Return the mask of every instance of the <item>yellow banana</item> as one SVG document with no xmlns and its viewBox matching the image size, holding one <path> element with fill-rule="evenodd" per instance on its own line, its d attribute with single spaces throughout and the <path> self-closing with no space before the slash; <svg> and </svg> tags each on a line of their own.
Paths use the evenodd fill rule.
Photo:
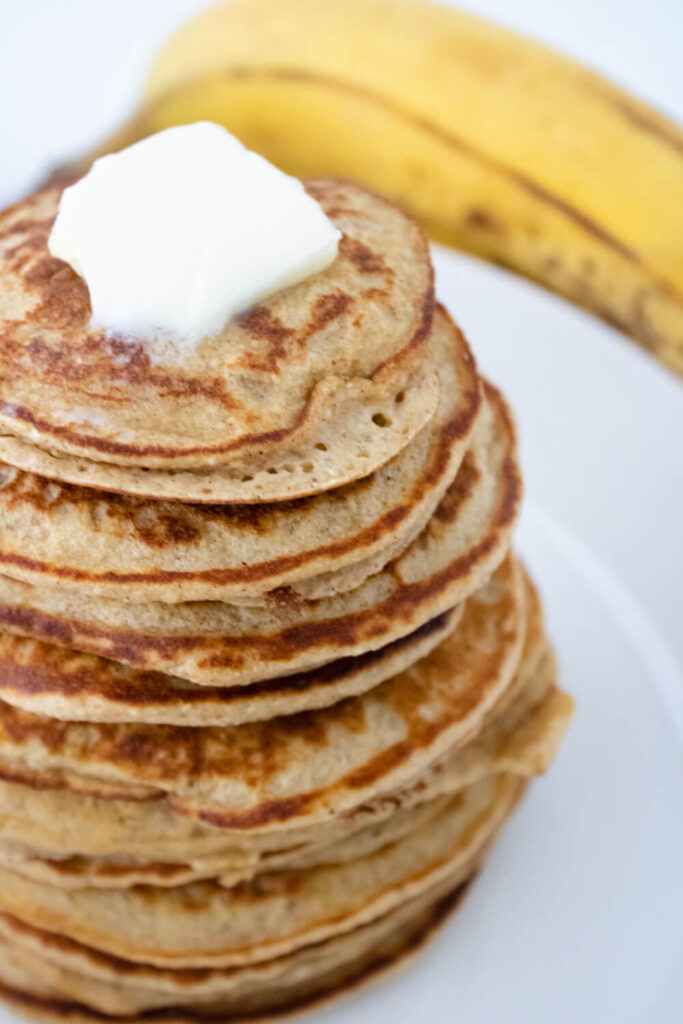
<svg viewBox="0 0 683 1024">
<path fill-rule="evenodd" d="M 683 373 L 683 135 L 672 124 L 584 68 L 526 39 L 455 10 L 413 0 L 230 0 L 198 16 L 170 39 L 155 61 L 148 77 L 145 106 L 131 130 L 139 136 L 173 124 L 205 118 L 218 121 L 286 170 L 303 176 L 335 174 L 358 178 L 399 201 L 422 220 L 434 238 L 511 268 L 587 307 L 623 329 L 679 373 Z"/>
</svg>

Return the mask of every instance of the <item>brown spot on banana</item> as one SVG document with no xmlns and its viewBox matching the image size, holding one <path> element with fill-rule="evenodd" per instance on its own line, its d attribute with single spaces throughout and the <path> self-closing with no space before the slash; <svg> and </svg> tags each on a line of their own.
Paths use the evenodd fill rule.
<svg viewBox="0 0 683 1024">
<path fill-rule="evenodd" d="M 472 207 L 466 214 L 464 218 L 464 227 L 471 230 L 498 233 L 504 231 L 505 227 L 501 220 L 489 210 L 479 207 Z"/>
</svg>

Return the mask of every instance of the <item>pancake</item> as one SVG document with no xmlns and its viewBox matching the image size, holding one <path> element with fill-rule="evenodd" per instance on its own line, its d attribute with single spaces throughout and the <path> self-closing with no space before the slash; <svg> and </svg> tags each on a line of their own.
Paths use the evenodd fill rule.
<svg viewBox="0 0 683 1024">
<path fill-rule="evenodd" d="M 361 481 L 296 502 L 242 506 L 190 506 L 174 502 L 155 502 L 62 484 L 0 464 L 0 567 L 8 576 L 38 585 L 56 585 L 82 593 L 136 602 L 252 599 L 285 584 L 304 597 L 322 597 L 354 588 L 404 550 L 425 525 L 454 478 L 470 439 L 481 399 L 476 367 L 464 339 L 443 309 L 438 311 L 429 349 L 440 376 L 440 403 L 434 417 L 394 459 Z"/>
<path fill-rule="evenodd" d="M 0 425 L 4 431 L 47 450 L 120 466 L 197 469 L 227 464 L 254 479 L 243 481 L 243 491 L 255 490 L 255 477 L 285 459 L 306 456 L 314 467 L 300 474 L 307 493 L 346 482 L 388 461 L 428 419 L 430 410 L 397 431 L 373 422 L 372 415 L 382 417 L 423 359 L 433 311 L 433 278 L 427 243 L 418 226 L 391 203 L 349 182 L 313 182 L 307 187 L 343 234 L 338 257 L 328 269 L 282 291 L 228 323 L 219 336 L 207 338 L 181 360 L 171 352 L 153 362 L 143 342 L 107 336 L 90 325 L 90 305 L 86 285 L 66 264 L 49 256 L 47 241 L 60 197 L 60 189 L 47 187 L 0 215 Z M 332 432 L 337 436 L 336 461 L 314 447 Z"/>
<path fill-rule="evenodd" d="M 330 843 L 297 844 L 262 855 L 236 849 L 222 859 L 218 857 L 190 864 L 143 861 L 125 861 L 112 857 L 99 859 L 87 858 L 72 858 L 66 861 L 47 857 L 0 840 L 0 865 L 33 880 L 66 889 L 91 888 L 127 888 L 133 885 L 152 885 L 162 887 L 173 887 L 204 879 L 214 879 L 227 888 L 249 881 L 258 873 L 286 868 L 300 870 L 316 865 L 344 863 L 367 854 L 403 836 L 420 825 L 431 820 L 444 810 L 452 794 L 444 794 L 401 809 L 377 822 L 357 829 Z"/>
<path fill-rule="evenodd" d="M 160 985 L 178 985 L 174 1005 L 146 985 L 141 991 L 117 984 L 112 991 L 108 981 L 55 965 L 49 956 L 58 945 L 62 950 L 68 946 L 89 967 L 96 962 L 105 972 L 108 966 L 117 972 L 118 980 L 148 981 L 149 969 L 98 953 L 64 939 L 33 929 L 39 952 L 27 946 L 0 940 L 0 994 L 22 1012 L 39 1013 L 43 1019 L 98 1021 L 123 1018 L 136 1020 L 134 1006 L 145 1016 L 138 1019 L 173 1021 L 239 1021 L 263 1019 L 263 1014 L 290 1012 L 335 996 L 395 965 L 417 950 L 459 903 L 476 869 L 473 864 L 472 875 L 463 875 L 464 881 L 438 887 L 364 927 L 271 962 L 228 971 L 211 970 L 153 971 Z M 154 1002 L 163 1007 L 157 1017 L 151 1007 Z M 13 938 L 20 933 L 15 927 Z"/>
<path fill-rule="evenodd" d="M 0 842 L 0 864 L 32 880 L 66 889 L 95 888 L 125 888 L 138 885 L 175 886 L 206 878 L 216 878 L 227 888 L 269 871 L 285 869 L 304 870 L 320 864 L 338 863 L 365 854 L 404 834 L 418 822 L 431 820 L 451 794 L 487 775 L 503 771 L 525 780 L 544 773 L 552 762 L 574 711 L 571 699 L 552 684 L 553 671 L 552 659 L 544 656 L 532 681 L 504 712 L 486 726 L 483 735 L 450 752 L 439 765 L 403 791 L 394 796 L 394 810 L 386 799 L 339 823 L 337 829 L 307 830 L 314 835 L 283 836 L 281 849 L 266 850 L 229 848 L 221 855 L 194 860 L 148 860 L 120 857 L 57 857 L 16 844 Z M 340 835 L 331 839 L 334 830 Z"/>
<path fill-rule="evenodd" d="M 38 588 L 0 576 L 0 628 L 147 669 L 158 670 L 203 685 L 240 685 L 304 670 L 381 647 L 412 632 L 462 601 L 488 579 L 507 552 L 522 498 L 514 426 L 504 398 L 489 384 L 484 384 L 485 401 L 478 417 L 471 443 L 456 478 L 425 528 L 405 553 L 351 592 L 305 602 L 286 589 L 280 591 L 263 607 L 246 607 L 217 602 L 131 605 L 102 598 L 84 596 L 56 588 Z"/>
<path fill-rule="evenodd" d="M 139 887 L 123 890 L 82 889 L 69 892 L 35 883 L 0 867 L 0 910 L 40 928 L 58 933 L 115 956 L 160 967 L 236 967 L 274 958 L 368 923 L 453 876 L 478 855 L 501 824 L 520 792 L 520 780 L 503 775 L 485 778 L 455 795 L 440 815 L 401 838 L 349 863 L 317 866 L 301 872 L 279 871 L 230 890 L 209 881 L 168 889 Z"/>
<path fill-rule="evenodd" d="M 223 687 L 200 686 L 162 673 L 136 670 L 114 661 L 0 632 L 0 700 L 28 711 L 68 721 L 115 722 L 140 722 L 189 726 L 236 725 L 330 706 L 347 697 L 362 694 L 429 654 L 455 627 L 462 612 L 462 604 L 385 647 L 354 657 L 343 658 L 315 669 L 244 686 Z"/>
<path fill-rule="evenodd" d="M 520 566 L 509 557 L 486 585 L 469 598 L 454 632 L 425 659 L 365 694 L 317 711 L 234 727 L 201 729 L 139 724 L 118 725 L 60 722 L 0 704 L 0 771 L 17 780 L 39 778 L 44 785 L 60 778 L 65 786 L 83 786 L 85 792 L 139 796 L 156 793 L 165 794 L 173 809 L 202 821 L 232 829 L 283 829 L 326 820 L 410 781 L 463 737 L 473 734 L 514 675 L 520 661 L 525 633 L 525 586 Z"/>
<path fill-rule="evenodd" d="M 267 825 L 247 831 L 219 828 L 176 814 L 161 795 L 144 791 L 140 798 L 116 799 L 110 794 L 95 796 L 64 788 L 64 779 L 49 780 L 44 773 L 26 785 L 0 778 L 0 828 L 7 842 L 62 861 L 62 871 L 69 872 L 68 859 L 74 857 L 74 874 L 82 869 L 79 855 L 87 855 L 89 869 L 96 870 L 95 861 L 115 862 L 114 874 L 124 865 L 137 870 L 143 862 L 163 862 L 163 871 L 175 872 L 178 866 L 219 874 L 228 869 L 255 873 L 262 855 L 290 851 L 300 852 L 342 839 L 368 825 L 376 825 L 403 807 L 414 806 L 499 769 L 499 758 L 505 758 L 506 770 L 523 776 L 546 770 L 571 714 L 571 699 L 554 691 L 556 667 L 545 636 L 539 598 L 527 579 L 527 625 L 521 662 L 513 679 L 483 718 L 481 729 L 462 746 L 454 747 L 400 789 L 376 794 L 343 815 L 311 826 L 293 827 L 283 833 Z M 518 731 L 524 738 L 523 749 L 513 740 Z M 111 872 L 103 868 L 102 878 L 111 877 Z M 553 739 L 549 746 L 543 741 L 546 734 Z"/>
<path fill-rule="evenodd" d="M 166 500 L 194 504 L 261 504 L 299 499 L 344 485 L 370 475 L 400 452 L 434 416 L 439 402 L 439 376 L 433 364 L 426 356 L 408 379 L 390 398 L 370 400 L 373 396 L 365 394 L 365 405 L 353 391 L 342 408 L 342 401 L 323 403 L 325 419 L 318 424 L 314 439 L 269 454 L 262 467 L 252 466 L 249 472 L 236 466 L 219 466 L 200 470 L 164 469 L 116 465 L 48 451 L 22 438 L 0 432 L 0 458 L 12 466 L 48 479 L 113 493 L 132 495 L 153 500 Z M 354 424 L 353 433 L 345 424 L 347 419 Z"/>
<path fill-rule="evenodd" d="M 33 954 L 34 980 L 41 976 L 44 985 L 49 979 L 53 985 L 75 983 L 75 978 L 49 973 L 49 964 L 78 976 L 82 994 L 85 981 L 105 983 L 118 982 L 117 993 L 107 993 L 105 989 L 88 989 L 88 999 L 105 1012 L 123 1013 L 132 1011 L 134 998 L 143 1001 L 136 1008 L 149 1007 L 153 998 L 182 996 L 187 1005 L 201 1005 L 207 999 L 223 996 L 240 997 L 248 994 L 249 990 L 284 981 L 288 977 L 299 977 L 327 970 L 331 963 L 351 960 L 415 917 L 419 911 L 442 897 L 444 892 L 452 891 L 455 880 L 449 881 L 360 928 L 273 960 L 233 969 L 163 969 L 114 958 L 59 935 L 41 930 L 7 916 L 0 915 L 0 949 L 9 954 L 8 958 L 27 967 L 29 962 L 17 953 Z M 107 1004 L 100 1000 L 107 994 Z"/>
</svg>

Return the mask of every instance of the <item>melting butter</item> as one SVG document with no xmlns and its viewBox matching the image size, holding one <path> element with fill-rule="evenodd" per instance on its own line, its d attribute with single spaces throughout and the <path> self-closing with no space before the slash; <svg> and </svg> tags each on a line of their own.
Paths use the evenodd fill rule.
<svg viewBox="0 0 683 1024">
<path fill-rule="evenodd" d="M 170 344 L 182 354 L 189 353 L 201 339 L 219 333 L 231 317 L 280 290 L 327 268 L 336 257 L 340 234 L 299 180 L 285 174 L 215 123 L 201 122 L 167 129 L 116 154 L 100 158 L 80 181 L 64 191 L 49 241 L 50 254 L 66 261 L 85 281 L 89 290 L 94 324 L 112 334 L 134 338 L 165 352 Z"/>
</svg>

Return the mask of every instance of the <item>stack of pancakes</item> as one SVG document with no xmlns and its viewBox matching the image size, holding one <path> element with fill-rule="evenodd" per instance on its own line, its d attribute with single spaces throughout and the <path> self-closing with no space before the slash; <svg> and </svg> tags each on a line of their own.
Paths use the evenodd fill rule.
<svg viewBox="0 0 683 1024">
<path fill-rule="evenodd" d="M 535 589 L 509 548 L 522 494 L 513 421 L 502 394 L 480 378 L 467 343 L 444 309 L 435 307 L 429 250 L 418 228 L 395 207 L 353 184 L 323 182 L 307 186 L 343 234 L 338 257 L 328 270 L 270 298 L 188 353 L 105 336 L 91 325 L 86 284 L 46 250 L 60 192 L 44 189 L 0 217 L 0 983 L 5 997 L 41 1017 L 235 1020 L 303 1004 L 397 959 L 428 933 L 473 876 L 531 777 L 547 769 L 571 716 L 572 701 L 555 686 L 555 666 Z"/>
</svg>

